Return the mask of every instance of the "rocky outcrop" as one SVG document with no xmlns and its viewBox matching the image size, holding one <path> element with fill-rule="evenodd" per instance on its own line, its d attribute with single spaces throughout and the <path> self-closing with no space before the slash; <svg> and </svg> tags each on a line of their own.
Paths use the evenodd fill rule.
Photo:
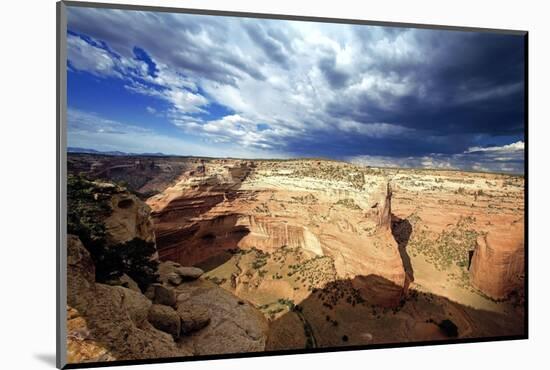
<svg viewBox="0 0 550 370">
<path fill-rule="evenodd" d="M 179 285 L 184 281 L 196 280 L 202 276 L 204 272 L 202 269 L 195 267 L 183 266 L 177 262 L 171 261 L 165 261 L 159 265 L 158 272 L 159 270 L 160 280 L 164 282 L 169 282 L 175 285 Z"/>
<path fill-rule="evenodd" d="M 153 327 L 147 319 L 152 302 L 140 293 L 120 286 L 112 286 L 95 283 L 95 276 L 94 265 L 88 252 L 76 237 L 69 235 L 68 240 L 68 268 L 67 275 L 68 291 L 67 295 L 68 313 L 67 358 L 69 363 L 91 362 L 126 359 L 140 359 L 191 355 L 192 351 L 183 346 L 178 346 L 170 335 Z"/>
<path fill-rule="evenodd" d="M 111 280 L 106 282 L 107 285 L 116 286 L 121 286 L 141 293 L 141 291 L 137 283 L 131 278 L 126 274 L 122 274 L 119 278 Z"/>
<path fill-rule="evenodd" d="M 372 208 L 370 214 L 377 222 L 377 228 L 387 230 L 391 228 L 391 203 L 392 191 L 390 182 L 380 184 L 376 192 L 373 194 L 370 208 Z"/>
<path fill-rule="evenodd" d="M 229 353 L 239 353 L 264 350 L 268 332 L 268 324 L 260 311 L 250 304 L 212 283 L 199 278 L 192 280 L 183 280 L 181 284 L 170 288 L 177 295 L 175 309 L 179 317 L 181 324 L 180 338 L 178 342 L 183 346 L 192 349 L 193 353 L 199 355 Z M 185 272 L 187 268 L 171 261 L 160 262 L 159 269 L 160 280 L 166 282 L 168 277 L 176 271 Z"/>
<path fill-rule="evenodd" d="M 156 283 L 147 292 L 148 296 L 122 286 L 111 286 L 95 282 L 95 268 L 89 253 L 76 236 L 68 235 L 68 282 L 67 310 L 68 316 L 67 357 L 69 363 L 74 363 L 187 356 L 195 354 L 240 353 L 251 350 L 264 351 L 267 334 L 267 323 L 259 311 L 249 304 L 243 304 L 237 297 L 213 284 L 199 279 L 183 281 L 179 285 L 171 287 Z M 179 270 L 185 275 L 198 276 L 198 269 L 189 269 L 169 263 L 159 270 L 171 275 L 174 269 Z M 166 276 L 161 274 L 161 280 L 166 281 Z"/>
<path fill-rule="evenodd" d="M 175 339 L 179 338 L 181 330 L 181 321 L 180 317 L 176 311 L 172 307 L 158 304 L 153 304 L 150 309 L 148 315 L 148 319 L 151 324 L 156 328 L 164 332 L 171 334 Z"/>
<path fill-rule="evenodd" d="M 165 286 L 161 284 L 154 284 L 154 296 L 153 300 L 155 304 L 170 306 L 175 306 L 177 301 L 176 298 L 176 294 L 175 290 L 169 287 Z"/>
<path fill-rule="evenodd" d="M 126 242 L 136 238 L 154 242 L 155 238 L 153 225 L 150 216 L 150 207 L 134 195 L 126 191 L 122 191 L 113 194 L 110 200 L 110 204 L 112 211 L 111 215 L 104 220 L 106 231 L 106 239 L 108 244 L 114 245 Z"/>
<path fill-rule="evenodd" d="M 136 282 L 126 274 L 111 280 L 104 279 L 107 284 L 96 283 L 96 270 L 91 255 L 76 235 L 68 235 L 68 292 L 67 303 L 69 332 L 67 337 L 68 359 L 70 363 L 183 356 L 198 354 L 240 353 L 264 350 L 268 328 L 267 321 L 255 307 L 212 283 L 200 279 L 205 271 L 196 267 L 184 266 L 175 262 L 162 263 L 158 268 L 159 282 L 140 286 L 146 291 L 143 295 Z M 73 179 L 75 186 L 72 196 L 73 206 L 83 205 L 81 212 L 88 215 L 85 225 L 78 224 L 78 217 L 73 218 L 76 231 L 79 225 L 91 230 L 98 224 L 99 235 L 86 239 L 88 244 L 99 240 L 105 249 L 121 245 L 125 248 L 131 248 L 129 241 L 140 240 L 156 242 L 149 214 L 149 208 L 138 198 L 121 187 L 107 183 Z M 245 165 L 234 169 L 228 169 L 220 178 L 231 187 L 245 178 L 249 171 Z M 209 186 L 220 188 L 219 176 L 208 177 Z M 218 189 L 222 200 L 229 198 Z"/>
<path fill-rule="evenodd" d="M 187 335 L 181 337 L 180 342 L 192 346 L 196 355 L 254 352 L 264 351 L 268 333 L 268 323 L 261 312 L 252 305 L 210 282 L 200 279 L 195 281 L 183 284 L 178 287 L 179 292 L 189 297 L 178 306 L 178 312 L 182 318 L 182 332 L 185 328 Z"/>
<path fill-rule="evenodd" d="M 150 215 L 150 208 L 136 196 L 124 188 L 114 184 L 96 181 L 91 181 L 78 176 L 69 176 L 67 187 L 67 206 L 68 210 L 67 225 L 67 230 L 69 234 L 77 235 L 83 243 L 86 249 L 92 253 L 92 258 L 96 265 L 96 279 L 100 282 L 134 288 L 136 283 L 143 290 L 155 279 L 154 272 L 158 259 L 158 255 L 155 244 L 155 236 Z"/>
<path fill-rule="evenodd" d="M 487 295 L 495 299 L 499 299 L 507 297 L 510 293 L 515 292 L 522 294 L 524 285 L 525 264 L 524 237 L 524 220 L 515 223 L 509 227 L 491 230 L 488 234 L 479 236 L 477 240 L 477 245 L 472 257 L 470 269 L 471 280 L 473 285 Z"/>
<path fill-rule="evenodd" d="M 201 306 L 189 304 L 188 301 L 180 301 L 177 308 L 177 313 L 181 321 L 181 328 L 182 334 L 189 334 L 205 327 L 210 323 L 210 316 L 208 311 L 205 306 Z"/>
</svg>

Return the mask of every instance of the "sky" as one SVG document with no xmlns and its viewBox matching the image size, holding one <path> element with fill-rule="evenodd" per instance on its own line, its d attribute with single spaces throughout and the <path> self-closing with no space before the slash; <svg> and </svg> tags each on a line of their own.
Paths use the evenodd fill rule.
<svg viewBox="0 0 550 370">
<path fill-rule="evenodd" d="M 524 173 L 524 41 L 522 36 L 473 32 L 338 24 L 76 7 L 69 7 L 67 40 L 68 146 L 98 150 L 221 157 L 264 158 L 325 157 L 369 166 L 417 167 Z"/>
</svg>

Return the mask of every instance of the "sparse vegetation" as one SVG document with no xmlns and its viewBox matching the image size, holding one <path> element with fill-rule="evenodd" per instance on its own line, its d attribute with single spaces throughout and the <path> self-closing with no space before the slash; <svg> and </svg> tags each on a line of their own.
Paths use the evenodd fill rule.
<svg viewBox="0 0 550 370">
<path fill-rule="evenodd" d="M 352 210 L 361 210 L 362 208 L 356 204 L 354 200 L 349 198 L 344 198 L 346 199 L 341 199 L 336 202 L 335 205 L 340 205 Z"/>
<path fill-rule="evenodd" d="M 446 270 L 453 264 L 463 269 L 467 268 L 469 260 L 469 251 L 475 249 L 477 237 L 480 233 L 472 227 L 476 220 L 472 217 L 461 217 L 457 223 L 439 234 L 435 234 L 426 230 L 414 226 L 414 222 L 412 222 L 414 230 L 409 245 L 414 256 L 419 253 L 424 255 L 430 263 L 434 264 L 439 270 Z"/>
</svg>

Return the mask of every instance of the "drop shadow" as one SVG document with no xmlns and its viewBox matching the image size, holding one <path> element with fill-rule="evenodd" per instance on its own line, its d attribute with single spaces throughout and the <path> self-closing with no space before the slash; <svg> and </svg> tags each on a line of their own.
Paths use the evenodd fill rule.
<svg viewBox="0 0 550 370">
<path fill-rule="evenodd" d="M 406 219 L 402 219 L 392 214 L 392 219 L 391 228 L 392 234 L 398 246 L 398 250 L 402 260 L 404 268 L 410 282 L 414 282 L 414 272 L 411 261 L 410 257 L 407 252 L 407 246 L 411 236 L 412 232 L 412 226 L 410 222 Z"/>
<path fill-rule="evenodd" d="M 36 353 L 32 355 L 34 358 L 47 365 L 52 367 L 56 367 L 56 355 L 52 353 L 44 353 L 36 354 Z"/>
</svg>

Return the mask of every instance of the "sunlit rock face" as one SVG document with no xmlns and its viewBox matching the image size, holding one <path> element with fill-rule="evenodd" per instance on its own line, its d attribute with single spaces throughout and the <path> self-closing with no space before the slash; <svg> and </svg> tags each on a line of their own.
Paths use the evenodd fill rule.
<svg viewBox="0 0 550 370">
<path fill-rule="evenodd" d="M 477 240 L 477 245 L 472 258 L 470 270 L 473 285 L 486 294 L 491 297 L 497 299 L 508 297 L 510 293 L 514 292 L 522 294 L 524 283 L 525 266 L 524 241 L 524 222 L 522 220 L 508 227 L 490 231 L 487 235 L 480 235 Z"/>
<path fill-rule="evenodd" d="M 142 201 L 136 196 L 126 191 L 122 191 L 113 195 L 110 200 L 112 212 L 110 216 L 104 220 L 106 228 L 108 242 L 115 244 L 127 242 L 135 238 L 153 242 L 155 241 L 154 229 L 150 216 L 150 207 Z"/>
<path fill-rule="evenodd" d="M 208 163 L 200 174 L 186 177 L 160 194 L 147 200 L 153 211 L 158 246 L 161 259 L 168 259 L 190 265 L 208 265 L 232 251 L 257 249 L 267 253 L 273 253 L 282 248 L 297 248 L 311 256 L 325 256 L 331 258 L 337 278 L 354 280 L 354 286 L 376 304 L 392 306 L 399 302 L 407 283 L 402 261 L 391 232 L 391 187 L 386 177 L 372 177 L 367 181 L 362 173 L 353 173 L 353 165 L 348 168 L 323 162 L 257 162 L 253 165 L 247 162 L 223 163 Z M 389 283 L 379 288 L 382 280 Z M 372 275 L 383 279 L 371 279 Z"/>
</svg>

